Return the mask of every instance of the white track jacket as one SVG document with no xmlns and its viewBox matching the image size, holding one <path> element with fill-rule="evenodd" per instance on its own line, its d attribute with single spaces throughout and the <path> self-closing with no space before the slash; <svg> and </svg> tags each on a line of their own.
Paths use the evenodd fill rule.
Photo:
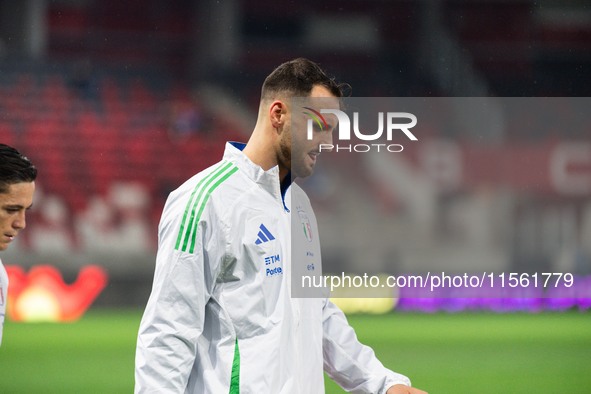
<svg viewBox="0 0 591 394">
<path fill-rule="evenodd" d="M 361 393 L 383 393 L 394 383 L 410 384 L 408 378 L 387 369 L 378 361 L 369 347 L 360 344 L 342 312 L 326 298 L 291 298 L 290 268 L 297 263 L 320 268 L 320 250 L 316 220 L 309 202 L 302 189 L 294 183 L 282 194 L 277 167 L 265 171 L 250 161 L 241 151 L 243 144 L 227 143 L 222 161 L 194 176 L 169 195 L 159 226 L 159 245 L 152 291 L 140 325 L 136 352 L 135 393 L 248 394 L 324 394 L 323 370 L 346 390 Z M 302 230 L 310 244 L 307 250 L 291 252 L 291 194 L 298 193 L 297 215 L 293 214 L 293 220 L 304 218 Z"/>
<path fill-rule="evenodd" d="M 5 317 L 8 291 L 8 275 L 5 268 L 0 259 L 0 346 L 2 342 L 3 329 Z"/>
</svg>

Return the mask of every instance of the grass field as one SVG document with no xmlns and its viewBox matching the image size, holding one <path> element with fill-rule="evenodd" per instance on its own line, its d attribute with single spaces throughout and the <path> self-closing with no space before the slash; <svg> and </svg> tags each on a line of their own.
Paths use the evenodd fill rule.
<svg viewBox="0 0 591 394">
<path fill-rule="evenodd" d="M 382 361 L 392 369 L 410 376 L 415 386 L 428 390 L 430 394 L 441 393 L 589 393 L 591 389 L 591 317 L 590 313 L 568 312 L 570 313 L 514 314 L 467 313 L 463 314 L 420 314 L 400 313 L 381 316 L 350 316 L 350 322 L 356 329 L 361 340 L 374 348 Z M 0 350 L 0 393 L 131 393 L 133 389 L 133 366 L 136 334 L 141 312 L 134 310 L 92 310 L 79 322 L 72 324 L 18 324 L 6 321 L 3 344 Z M 334 383 L 327 381 L 327 393 L 343 393 Z"/>
</svg>

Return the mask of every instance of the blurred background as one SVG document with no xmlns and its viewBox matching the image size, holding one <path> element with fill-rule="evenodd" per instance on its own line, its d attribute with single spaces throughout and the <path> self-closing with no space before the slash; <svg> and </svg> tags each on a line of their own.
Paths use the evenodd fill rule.
<svg viewBox="0 0 591 394">
<path fill-rule="evenodd" d="M 343 0 L 337 1 L 197 0 L 0 0 L 0 142 L 15 146 L 39 167 L 35 204 L 28 217 L 28 227 L 2 256 L 3 263 L 28 269 L 41 263 L 56 266 L 69 283 L 85 265 L 96 264 L 106 271 L 110 280 L 94 305 L 112 308 L 128 307 L 140 314 L 150 292 L 156 249 L 157 225 L 167 194 L 192 175 L 219 160 L 226 140 L 246 141 L 255 122 L 260 87 L 265 76 L 281 62 L 303 55 L 316 61 L 339 80 L 350 83 L 354 97 L 589 97 L 591 92 L 591 4 L 584 0 Z M 347 256 L 334 234 L 340 234 L 339 214 L 360 201 L 375 201 L 369 219 L 392 213 L 399 237 L 392 236 L 388 259 L 410 263 L 445 255 L 450 261 L 497 261 L 500 267 L 521 271 L 538 270 L 590 272 L 591 268 L 591 126 L 588 102 L 582 99 L 544 110 L 544 116 L 530 112 L 525 118 L 503 107 L 498 114 L 514 120 L 509 127 L 473 127 L 457 128 L 431 123 L 428 134 L 418 136 L 421 147 L 396 156 L 397 179 L 387 183 L 361 177 L 352 192 L 339 198 L 339 205 L 331 204 L 355 164 L 325 159 L 310 187 L 315 202 L 328 263 L 347 267 Z M 401 233 L 421 236 L 429 243 L 418 245 Z M 130 332 L 137 330 L 137 313 Z M 11 341 L 7 331 L 3 348 Z"/>
<path fill-rule="evenodd" d="M 29 267 L 43 262 L 57 266 L 70 280 L 84 264 L 97 264 L 107 269 L 111 283 L 96 302 L 106 305 L 144 305 L 153 273 L 157 222 L 167 194 L 190 176 L 220 159 L 225 140 L 246 141 L 254 123 L 262 80 L 276 65 L 301 55 L 321 63 L 333 76 L 352 85 L 352 97 L 401 97 L 588 96 L 591 92 L 591 10 L 587 1 L 327 1 L 323 2 L 219 1 L 1 0 L 0 5 L 0 140 L 21 150 L 40 168 L 38 191 L 27 229 L 2 259 L 7 263 Z M 420 148 L 395 156 L 399 182 L 363 179 L 349 196 L 339 197 L 341 213 L 351 205 L 374 200 L 378 216 L 392 212 L 403 230 L 430 245 L 433 256 L 442 256 L 460 244 L 473 249 L 469 260 L 503 257 L 503 267 L 575 267 L 589 271 L 591 251 L 591 135 L 585 100 L 577 106 L 566 101 L 551 120 L 534 111 L 524 115 L 508 106 L 498 116 L 515 119 L 505 127 L 490 127 L 488 121 L 476 120 L 473 127 L 457 127 L 433 117 L 420 136 Z M 331 234 L 338 234 L 338 205 L 327 203 L 345 190 L 338 182 L 350 172 L 336 170 L 320 168 L 311 193 L 316 200 L 327 259 L 344 266 L 342 244 Z M 410 241 L 392 236 L 391 259 L 404 258 Z M 553 179 L 555 171 L 564 172 L 564 185 Z M 561 167 L 551 163 L 559 155 L 566 157 Z"/>
</svg>

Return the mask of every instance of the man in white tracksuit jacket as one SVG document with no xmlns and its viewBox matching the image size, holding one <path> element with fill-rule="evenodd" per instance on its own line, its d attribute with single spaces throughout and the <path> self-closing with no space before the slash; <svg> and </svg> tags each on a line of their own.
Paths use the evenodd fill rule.
<svg viewBox="0 0 591 394">
<path fill-rule="evenodd" d="M 315 394 L 324 392 L 323 370 L 346 390 L 363 393 L 425 393 L 410 387 L 409 379 L 385 368 L 376 358 L 370 348 L 360 344 L 342 312 L 326 298 L 291 298 L 291 272 L 298 263 L 320 268 L 320 246 L 316 222 L 312 208 L 303 190 L 291 181 L 291 174 L 301 177 L 311 175 L 318 152 L 318 144 L 329 139 L 332 131 L 319 132 L 312 141 L 303 141 L 304 131 L 291 133 L 296 122 L 287 99 L 294 96 L 341 97 L 340 89 L 316 64 L 305 59 L 297 59 L 279 66 L 265 81 L 257 123 L 248 144 L 228 143 L 222 161 L 192 177 L 168 197 L 159 226 L 159 244 L 153 288 L 139 330 L 136 357 L 136 393 L 224 393 Z M 309 246 L 292 251 L 292 233 L 291 220 L 304 220 Z M 303 147 L 298 158 L 292 156 L 291 143 Z M 294 86 L 294 81 L 305 86 Z"/>
<path fill-rule="evenodd" d="M 32 206 L 37 170 L 30 160 L 15 149 L 5 144 L 0 144 L 0 251 L 7 250 L 10 244 L 26 226 L 26 212 Z M 0 345 L 2 342 L 3 328 L 7 304 L 9 277 L 0 259 Z"/>
</svg>

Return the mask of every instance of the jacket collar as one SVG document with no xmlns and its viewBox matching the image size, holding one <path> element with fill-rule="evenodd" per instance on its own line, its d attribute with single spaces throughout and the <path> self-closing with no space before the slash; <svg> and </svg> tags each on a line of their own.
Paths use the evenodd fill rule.
<svg viewBox="0 0 591 394">
<path fill-rule="evenodd" d="M 284 186 L 280 184 L 279 175 L 279 167 L 275 166 L 266 171 L 256 164 L 251 161 L 242 151 L 246 145 L 245 143 L 235 142 L 227 142 L 226 144 L 223 158 L 236 164 L 240 170 L 249 178 L 269 193 L 275 198 L 281 201 L 285 207 L 284 196 L 291 183 L 291 177 L 290 173 L 286 178 L 287 182 L 283 182 Z"/>
</svg>

